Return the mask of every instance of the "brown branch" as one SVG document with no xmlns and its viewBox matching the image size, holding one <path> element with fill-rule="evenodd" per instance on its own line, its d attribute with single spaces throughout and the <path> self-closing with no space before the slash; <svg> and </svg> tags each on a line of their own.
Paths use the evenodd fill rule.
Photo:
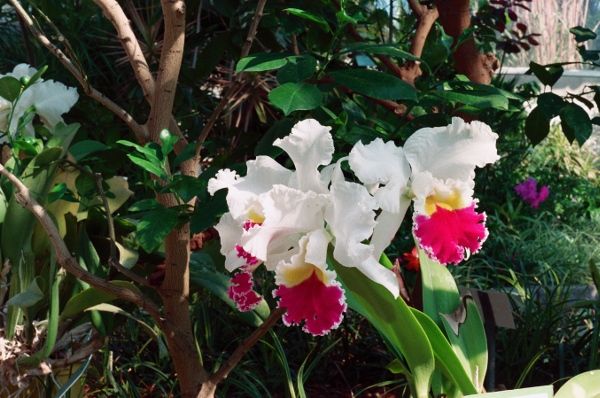
<svg viewBox="0 0 600 398">
<path fill-rule="evenodd" d="M 214 392 L 218 384 L 227 378 L 230 373 L 237 365 L 243 357 L 277 322 L 285 312 L 285 309 L 277 308 L 270 315 L 259 327 L 238 346 L 224 364 L 219 369 L 217 372 L 211 375 L 209 379 L 203 386 L 199 396 L 201 398 L 214 397 Z"/>
<path fill-rule="evenodd" d="M 229 102 L 232 95 L 237 89 L 240 81 L 242 81 L 243 73 L 237 75 L 235 79 L 232 79 L 227 87 L 222 91 L 223 95 L 220 101 L 211 114 L 198 137 L 196 141 L 195 153 L 195 157 L 199 159 L 205 141 L 212 130 L 214 125 Z M 241 51 L 240 58 L 246 57 L 249 53 L 256 35 L 259 23 L 263 16 L 266 0 L 259 0 L 244 43 Z"/>
<path fill-rule="evenodd" d="M 101 8 L 105 16 L 113 25 L 135 75 L 136 79 L 142 90 L 146 101 L 151 105 L 153 96 L 155 89 L 155 81 L 147 62 L 138 40 L 133 31 L 130 22 L 120 4 L 115 0 L 94 0 L 97 6 Z M 174 134 L 180 137 L 178 144 L 175 149 L 178 154 L 188 143 L 181 131 L 174 117 L 172 117 L 169 123 L 169 130 Z"/>
<path fill-rule="evenodd" d="M 419 0 L 409 0 L 409 4 L 418 21 L 416 31 L 411 43 L 411 53 L 415 56 L 421 58 L 427 37 L 439 16 L 438 10 L 435 4 L 431 9 L 425 5 L 420 4 Z M 401 67 L 401 78 L 405 81 L 414 86 L 415 81 L 422 73 L 419 62 L 415 61 L 410 61 Z"/>
<path fill-rule="evenodd" d="M 262 18 L 264 13 L 264 8 L 267 0 L 259 0 L 252 20 L 242 49 L 240 58 L 246 57 L 249 53 L 256 35 L 258 26 Z"/>
<path fill-rule="evenodd" d="M 112 294 L 118 298 L 132 303 L 148 312 L 159 326 L 164 324 L 158 307 L 141 293 L 133 290 L 117 286 L 81 268 L 78 262 L 70 253 L 58 230 L 47 211 L 32 197 L 28 188 L 14 175 L 0 164 L 0 174 L 6 177 L 11 184 L 15 187 L 14 195 L 17 202 L 22 206 L 27 209 L 36 217 L 48 236 L 56 255 L 57 262 L 68 272 L 77 278 L 102 291 Z"/>
<path fill-rule="evenodd" d="M 8 0 L 31 33 L 43 46 L 47 48 L 76 79 L 82 88 L 85 94 L 102 105 L 121 119 L 132 131 L 140 142 L 146 141 L 146 127 L 137 123 L 133 117 L 126 111 L 103 94 L 90 85 L 86 77 L 64 53 L 64 52 L 54 45 L 42 31 L 37 27 L 32 18 L 17 0 Z"/>
</svg>

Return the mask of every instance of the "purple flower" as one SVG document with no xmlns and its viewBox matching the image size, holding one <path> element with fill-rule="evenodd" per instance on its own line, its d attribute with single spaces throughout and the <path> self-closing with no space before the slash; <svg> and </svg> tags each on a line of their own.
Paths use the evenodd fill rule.
<svg viewBox="0 0 600 398">
<path fill-rule="evenodd" d="M 550 192 L 548 186 L 540 186 L 538 191 L 538 184 L 535 178 L 531 177 L 516 185 L 514 189 L 516 193 L 520 196 L 522 200 L 526 202 L 533 208 L 538 208 L 541 203 L 545 201 L 548 197 Z"/>
</svg>

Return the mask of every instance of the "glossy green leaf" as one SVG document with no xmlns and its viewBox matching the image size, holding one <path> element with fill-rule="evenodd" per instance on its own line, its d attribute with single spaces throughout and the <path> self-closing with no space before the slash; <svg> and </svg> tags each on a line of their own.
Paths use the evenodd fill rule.
<svg viewBox="0 0 600 398">
<path fill-rule="evenodd" d="M 418 96 L 414 87 L 398 78 L 389 74 L 373 70 L 353 68 L 331 72 L 330 74 L 338 84 L 345 86 L 355 92 L 371 97 L 380 99 L 416 101 Z"/>
<path fill-rule="evenodd" d="M 550 128 L 550 118 L 542 108 L 536 106 L 529 114 L 526 120 L 525 125 L 525 133 L 533 145 L 537 145 L 548 135 Z"/>
<path fill-rule="evenodd" d="M 286 65 L 290 60 L 297 57 L 286 53 L 256 53 L 240 59 L 236 65 L 235 71 L 236 73 L 247 72 L 260 72 L 279 69 Z"/>
<path fill-rule="evenodd" d="M 464 366 L 469 368 L 470 372 L 471 380 L 473 380 L 477 390 L 482 390 L 488 362 L 487 342 L 484 325 L 478 309 L 472 297 L 466 296 L 458 310 L 451 314 L 445 314 L 442 318 L 442 322 L 447 335 L 454 351 Z"/>
<path fill-rule="evenodd" d="M 398 59 L 418 61 L 421 59 L 408 52 L 400 49 L 397 46 L 390 44 L 366 43 L 362 42 L 360 43 L 354 43 L 347 46 L 341 51 L 340 50 L 340 54 L 351 52 L 368 53 L 366 54 L 386 55 Z"/>
<path fill-rule="evenodd" d="M 295 111 L 300 110 L 311 110 L 320 106 L 323 98 L 321 91 L 315 85 L 304 83 L 286 83 L 271 91 L 268 96 L 270 102 L 275 106 L 283 111 L 286 116 Z"/>
<path fill-rule="evenodd" d="M 161 162 L 157 162 L 149 161 L 140 157 L 137 153 L 131 153 L 126 155 L 132 162 L 138 166 L 143 170 L 160 178 L 166 178 L 166 173 L 162 167 Z"/>
<path fill-rule="evenodd" d="M 5 76 L 0 79 L 0 96 L 10 102 L 13 102 L 19 95 L 21 91 L 21 84 L 19 80 L 11 76 Z"/>
<path fill-rule="evenodd" d="M 573 103 L 567 103 L 560 111 L 561 125 L 563 132 L 569 141 L 577 140 L 580 145 L 584 144 L 590 136 L 592 132 L 592 123 L 586 111 L 579 106 Z"/>
<path fill-rule="evenodd" d="M 179 137 L 173 134 L 166 129 L 163 129 L 160 133 L 159 138 L 162 144 L 161 149 L 164 158 L 173 151 L 175 143 L 178 141 Z"/>
<path fill-rule="evenodd" d="M 573 377 L 559 389 L 553 398 L 595 398 L 600 397 L 600 370 L 591 370 Z"/>
<path fill-rule="evenodd" d="M 540 81 L 543 85 L 553 86 L 561 77 L 565 69 L 560 65 L 557 64 L 541 65 L 534 62 L 530 62 L 528 74 L 530 72 L 534 74 Z"/>
<path fill-rule="evenodd" d="M 480 93 L 468 91 L 452 90 L 448 90 L 446 91 L 437 91 L 433 92 L 434 95 L 453 103 L 459 103 L 481 109 L 486 109 L 490 108 L 494 109 L 507 110 L 509 102 L 506 96 L 500 94 Z"/>
<path fill-rule="evenodd" d="M 424 312 L 441 328 L 442 326 L 441 315 L 453 313 L 458 307 L 460 303 L 460 295 L 455 280 L 446 267 L 431 259 L 427 255 L 424 251 L 419 250 L 420 265 L 422 282 L 423 308 Z"/>
<path fill-rule="evenodd" d="M 85 311 L 99 304 L 108 303 L 117 299 L 117 297 L 110 293 L 94 288 L 89 288 L 74 295 L 67 301 L 60 316 L 60 320 L 63 321 L 67 319 L 76 317 Z M 108 282 L 111 284 L 124 289 L 139 290 L 131 282 L 116 280 Z"/>
<path fill-rule="evenodd" d="M 431 318 L 415 308 L 410 308 L 427 335 L 432 347 L 437 362 L 441 365 L 443 373 L 461 390 L 463 394 L 473 394 L 477 393 L 477 389 L 470 376 L 470 375 L 465 367 L 457 356 L 449 342 L 440 329 Z"/>
<path fill-rule="evenodd" d="M 100 152 L 109 149 L 109 147 L 101 142 L 93 140 L 84 140 L 76 143 L 72 145 L 69 151 L 74 158 L 79 161 L 94 153 Z"/>
<path fill-rule="evenodd" d="M 14 306 L 23 309 L 30 307 L 36 304 L 44 298 L 44 294 L 39 287 L 35 279 L 34 279 L 25 290 L 11 297 L 6 303 L 7 306 Z"/>
<path fill-rule="evenodd" d="M 315 58 L 309 55 L 303 55 L 305 56 L 290 58 L 288 63 L 278 70 L 277 79 L 280 84 L 288 83 L 290 82 L 295 83 L 303 81 L 311 77 L 316 72 L 317 62 Z"/>
<path fill-rule="evenodd" d="M 370 322 L 395 350 L 397 355 L 401 355 L 407 362 L 411 373 L 410 378 L 415 390 L 416 398 L 428 397 L 430 386 L 431 377 L 435 369 L 435 361 L 431 345 L 424 330 L 406 303 L 400 298 L 394 298 L 388 290 L 369 279 L 357 269 L 345 267 L 330 258 L 330 262 L 333 266 L 346 292 L 348 306 L 362 315 Z"/>
<path fill-rule="evenodd" d="M 325 19 L 319 15 L 314 14 L 310 12 L 301 9 L 295 8 L 288 8 L 283 10 L 283 11 L 306 20 L 313 22 L 321 28 L 326 31 L 330 31 L 329 25 Z"/>
<path fill-rule="evenodd" d="M 537 105 L 540 110 L 543 111 L 547 118 L 550 119 L 558 115 L 560 111 L 565 104 L 565 101 L 559 96 L 553 93 L 549 92 L 540 94 L 537 98 Z"/>
<path fill-rule="evenodd" d="M 576 27 L 571 28 L 570 27 L 569 32 L 573 34 L 577 43 L 586 42 L 584 41 L 592 40 L 596 39 L 597 36 L 595 32 L 585 27 L 580 26 L 576 26 Z"/>
<path fill-rule="evenodd" d="M 146 212 L 136 226 L 136 239 L 144 250 L 149 253 L 154 252 L 163 242 L 166 237 L 178 224 L 178 212 L 171 208 L 157 208 L 157 209 Z"/>
</svg>

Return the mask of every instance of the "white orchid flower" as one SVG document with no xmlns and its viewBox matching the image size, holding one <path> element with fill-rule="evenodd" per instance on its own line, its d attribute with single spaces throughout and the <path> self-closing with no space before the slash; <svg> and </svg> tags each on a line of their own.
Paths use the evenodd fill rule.
<svg viewBox="0 0 600 398">
<path fill-rule="evenodd" d="M 499 158 L 496 149 L 497 134 L 493 133 L 488 125 L 477 121 L 466 123 L 461 118 L 453 118 L 450 126 L 420 129 L 408 138 L 402 149 L 391 142 L 384 143 L 379 138 L 367 145 L 358 142 L 350 153 L 349 162 L 352 169 L 361 181 L 374 186 L 374 197 L 382 211 L 377 221 L 371 243 L 377 252 L 384 249 L 393 238 L 412 199 L 414 203 L 414 219 L 413 232 L 419 244 L 431 257 L 444 264 L 457 264 L 469 254 L 479 250 L 488 233 L 485 227 L 485 214 L 475 212 L 476 202 L 473 198 L 475 168 L 494 162 Z"/>
<path fill-rule="evenodd" d="M 40 78 L 23 92 L 16 103 L 12 104 L 5 99 L 0 98 L 0 130 L 7 131 L 13 134 L 16 132 L 19 120 L 32 105 L 35 109 L 35 112 L 46 126 L 51 128 L 63 121 L 62 116 L 72 108 L 79 98 L 76 88 L 68 87 L 61 83 L 50 80 L 45 81 Z M 25 77 L 32 77 L 38 70 L 26 64 L 20 64 L 14 67 L 14 71 L 5 75 L 0 75 L 0 77 L 9 76 L 19 79 Z M 32 122 L 29 122 L 25 127 L 25 131 L 30 135 L 34 134 Z M 12 117 L 8 126 L 8 120 L 12 110 Z"/>
<path fill-rule="evenodd" d="M 274 292 L 279 307 L 287 309 L 283 320 L 288 324 L 297 324 L 304 321 L 304 330 L 315 335 L 322 335 L 339 325 L 346 307 L 343 289 L 335 279 L 335 272 L 327 269 L 327 248 L 334 243 L 334 256 L 340 264 L 360 269 L 369 277 L 398 293 L 394 275 L 374 260 L 371 249 L 362 242 L 373 233 L 375 202 L 362 185 L 344 181 L 339 165 L 330 165 L 334 149 L 329 127 L 322 126 L 315 120 L 309 119 L 297 123 L 289 136 L 275 141 L 274 145 L 281 147 L 291 157 L 295 170 L 288 170 L 269 157 L 264 156 L 248 162 L 248 175 L 241 177 L 229 170 L 221 170 L 208 184 L 210 194 L 220 189 L 228 188 L 227 200 L 229 211 L 221 219 L 216 227 L 221 237 L 221 251 L 226 257 L 226 267 L 230 272 L 240 268 L 242 272 L 233 277 L 229 296 L 237 303 L 240 310 L 250 309 L 257 300 L 252 288 L 251 272 L 263 262 L 268 269 L 275 272 L 278 287 Z"/>
</svg>

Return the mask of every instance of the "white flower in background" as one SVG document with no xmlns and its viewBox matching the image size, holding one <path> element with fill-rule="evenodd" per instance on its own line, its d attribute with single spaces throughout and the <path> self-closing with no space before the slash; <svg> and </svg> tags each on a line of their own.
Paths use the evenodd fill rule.
<svg viewBox="0 0 600 398">
<path fill-rule="evenodd" d="M 208 189 L 211 194 L 222 188 L 228 188 L 227 201 L 229 212 L 223 215 L 216 228 L 221 237 L 221 251 L 226 257 L 225 267 L 231 272 L 241 267 L 242 272 L 233 277 L 229 295 L 237 303 L 240 310 L 247 310 L 258 304 L 249 275 L 263 262 L 268 270 L 275 271 L 278 288 L 274 291 L 279 307 L 287 309 L 284 322 L 289 325 L 304 322 L 304 330 L 315 335 L 325 334 L 340 323 L 346 307 L 343 291 L 337 281 L 335 272 L 327 269 L 327 247 L 334 243 L 334 258 L 342 265 L 358 268 L 374 280 L 397 292 L 394 274 L 376 262 L 370 262 L 370 249 L 361 242 L 371 235 L 374 222 L 374 201 L 362 185 L 345 182 L 338 165 L 330 165 L 334 149 L 329 127 L 322 126 L 315 120 L 309 119 L 297 123 L 287 137 L 276 140 L 274 144 L 284 150 L 292 160 L 295 170 L 288 170 L 269 157 L 261 156 L 247 163 L 247 174 L 243 178 L 229 170 L 221 170 L 209 182 Z"/>
<path fill-rule="evenodd" d="M 19 120 L 31 106 L 35 106 L 35 112 L 46 126 L 51 128 L 63 120 L 62 115 L 70 110 L 78 100 L 78 94 L 76 89 L 72 87 L 68 87 L 61 83 L 50 80 L 45 81 L 40 78 L 23 92 L 12 110 L 12 118 L 8 126 L 8 120 L 12 107 L 11 103 L 5 99 L 0 97 L 0 130 L 9 132 L 14 135 L 18 125 Z M 0 75 L 0 77 L 9 76 L 19 79 L 32 76 L 38 71 L 26 64 L 20 64 L 14 67 L 14 71 L 5 75 Z M 28 134 L 33 135 L 34 130 L 31 122 L 25 126 L 25 130 Z"/>
<path fill-rule="evenodd" d="M 453 118 L 450 126 L 420 129 L 408 138 L 402 149 L 391 142 L 384 143 L 379 138 L 367 145 L 358 142 L 350 153 L 349 162 L 352 169 L 361 181 L 372 186 L 372 191 L 382 212 L 378 218 L 371 242 L 378 252 L 387 246 L 396 232 L 412 199 L 414 203 L 414 219 L 413 232 L 420 246 L 433 258 L 443 264 L 457 264 L 469 254 L 479 250 L 488 233 L 485 227 L 485 214 L 475 212 L 476 202 L 473 198 L 475 168 L 494 162 L 499 158 L 496 149 L 497 134 L 493 133 L 488 125 L 477 121 L 466 123 L 461 118 Z"/>
</svg>

